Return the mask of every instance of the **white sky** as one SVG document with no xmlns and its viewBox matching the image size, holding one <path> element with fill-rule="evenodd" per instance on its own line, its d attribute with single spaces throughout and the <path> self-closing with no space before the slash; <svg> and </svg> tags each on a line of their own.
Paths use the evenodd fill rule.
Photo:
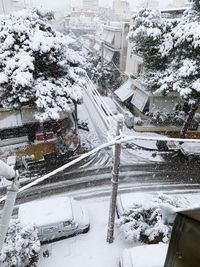
<svg viewBox="0 0 200 267">
<path fill-rule="evenodd" d="M 66 8 L 67 9 L 70 5 L 73 7 L 80 7 L 82 3 L 82 0 L 44 0 L 32 0 L 33 4 L 34 2 L 41 6 L 45 8 L 54 9 L 62 9 L 62 10 Z M 110 8 L 112 5 L 112 1 L 114 0 L 99 0 L 99 5 L 101 6 L 105 6 L 107 7 L 109 3 Z M 133 8 L 135 6 L 139 3 L 142 3 L 146 0 L 128 0 Z M 164 0 L 159 0 L 161 6 L 164 7 L 163 4 L 168 5 L 166 4 L 171 3 L 174 1 L 172 0 L 168 0 L 162 1 Z M 153 0 L 148 0 L 151 1 L 155 1 Z"/>
</svg>

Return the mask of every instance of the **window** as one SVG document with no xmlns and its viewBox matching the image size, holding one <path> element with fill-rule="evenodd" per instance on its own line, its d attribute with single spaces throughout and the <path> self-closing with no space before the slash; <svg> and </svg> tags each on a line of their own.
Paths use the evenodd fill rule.
<svg viewBox="0 0 200 267">
<path fill-rule="evenodd" d="M 0 138 L 3 139 L 7 139 L 19 137 L 26 136 L 28 132 L 28 126 L 23 126 L 25 127 L 21 127 L 15 128 L 7 129 L 0 131 Z"/>
<path fill-rule="evenodd" d="M 143 64 L 142 63 L 138 63 L 137 70 L 137 74 L 139 77 L 142 73 L 143 69 Z"/>
<path fill-rule="evenodd" d="M 47 235 L 50 234 L 56 233 L 58 230 L 58 228 L 56 227 L 47 227 L 49 228 L 44 228 L 43 230 L 43 234 Z"/>
</svg>

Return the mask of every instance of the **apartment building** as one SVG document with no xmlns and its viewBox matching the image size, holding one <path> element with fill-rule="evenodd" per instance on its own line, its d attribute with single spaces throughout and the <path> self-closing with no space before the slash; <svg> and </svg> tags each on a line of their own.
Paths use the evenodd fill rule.
<svg viewBox="0 0 200 267">
<path fill-rule="evenodd" d="M 129 25 L 128 23 L 120 22 L 110 22 L 110 25 L 103 25 L 103 32 L 101 38 L 101 46 L 98 46 L 99 50 L 100 48 L 104 60 L 106 60 L 109 62 L 113 61 L 114 64 L 124 73 L 126 60 L 127 46 L 128 43 L 126 39 L 129 29 Z"/>
<path fill-rule="evenodd" d="M 83 9 L 89 11 L 89 10 L 96 11 L 98 10 L 99 5 L 98 0 L 83 0 Z"/>
<path fill-rule="evenodd" d="M 114 0 L 113 3 L 113 7 L 112 12 L 111 19 L 115 21 L 129 21 L 130 19 L 130 3 L 128 1 L 124 0 Z"/>
<path fill-rule="evenodd" d="M 28 8 L 28 7 L 32 6 L 32 0 L 0 0 L 0 14 L 4 14 L 5 15 L 19 10 L 24 8 Z"/>
</svg>

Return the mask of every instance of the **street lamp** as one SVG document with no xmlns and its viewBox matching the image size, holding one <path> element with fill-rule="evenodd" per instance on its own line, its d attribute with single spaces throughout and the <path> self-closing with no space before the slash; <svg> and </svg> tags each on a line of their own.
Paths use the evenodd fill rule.
<svg viewBox="0 0 200 267">
<path fill-rule="evenodd" d="M 17 195 L 19 188 L 19 183 L 18 178 L 19 176 L 18 171 L 14 170 L 14 166 L 10 166 L 2 161 L 0 159 L 0 176 L 2 176 L 6 178 L 7 180 L 12 181 L 12 184 L 8 187 L 7 196 L 1 218 L 0 223 L 0 251 L 1 251 L 3 246 L 6 235 L 13 210 L 13 209 Z"/>
</svg>

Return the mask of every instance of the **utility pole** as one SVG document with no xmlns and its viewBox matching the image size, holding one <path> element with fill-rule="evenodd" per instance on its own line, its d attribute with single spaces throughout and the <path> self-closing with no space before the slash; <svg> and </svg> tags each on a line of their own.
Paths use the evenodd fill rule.
<svg viewBox="0 0 200 267">
<path fill-rule="evenodd" d="M 112 243 L 114 240 L 114 228 L 115 218 L 116 204 L 117 196 L 118 184 L 119 172 L 120 160 L 121 144 L 116 143 L 114 149 L 114 161 L 113 166 L 111 184 L 112 182 L 112 187 L 110 203 L 109 216 L 108 226 L 107 235 L 107 241 L 108 243 Z M 123 127 L 123 123 L 124 119 L 122 114 L 119 114 L 117 118 L 117 127 L 116 136 L 119 136 L 121 132 Z"/>
<path fill-rule="evenodd" d="M 5 177 L 7 180 L 11 180 L 12 182 L 11 186 L 8 188 L 7 197 L 5 202 L 4 207 L 1 218 L 0 223 L 0 251 L 2 250 L 4 242 L 7 232 L 9 225 L 9 224 L 13 210 L 13 209 L 17 195 L 19 188 L 19 183 L 18 179 L 19 175 L 18 176 L 18 171 L 14 171 L 14 169 L 13 168 L 2 161 L 0 159 L 0 175 Z"/>
</svg>

